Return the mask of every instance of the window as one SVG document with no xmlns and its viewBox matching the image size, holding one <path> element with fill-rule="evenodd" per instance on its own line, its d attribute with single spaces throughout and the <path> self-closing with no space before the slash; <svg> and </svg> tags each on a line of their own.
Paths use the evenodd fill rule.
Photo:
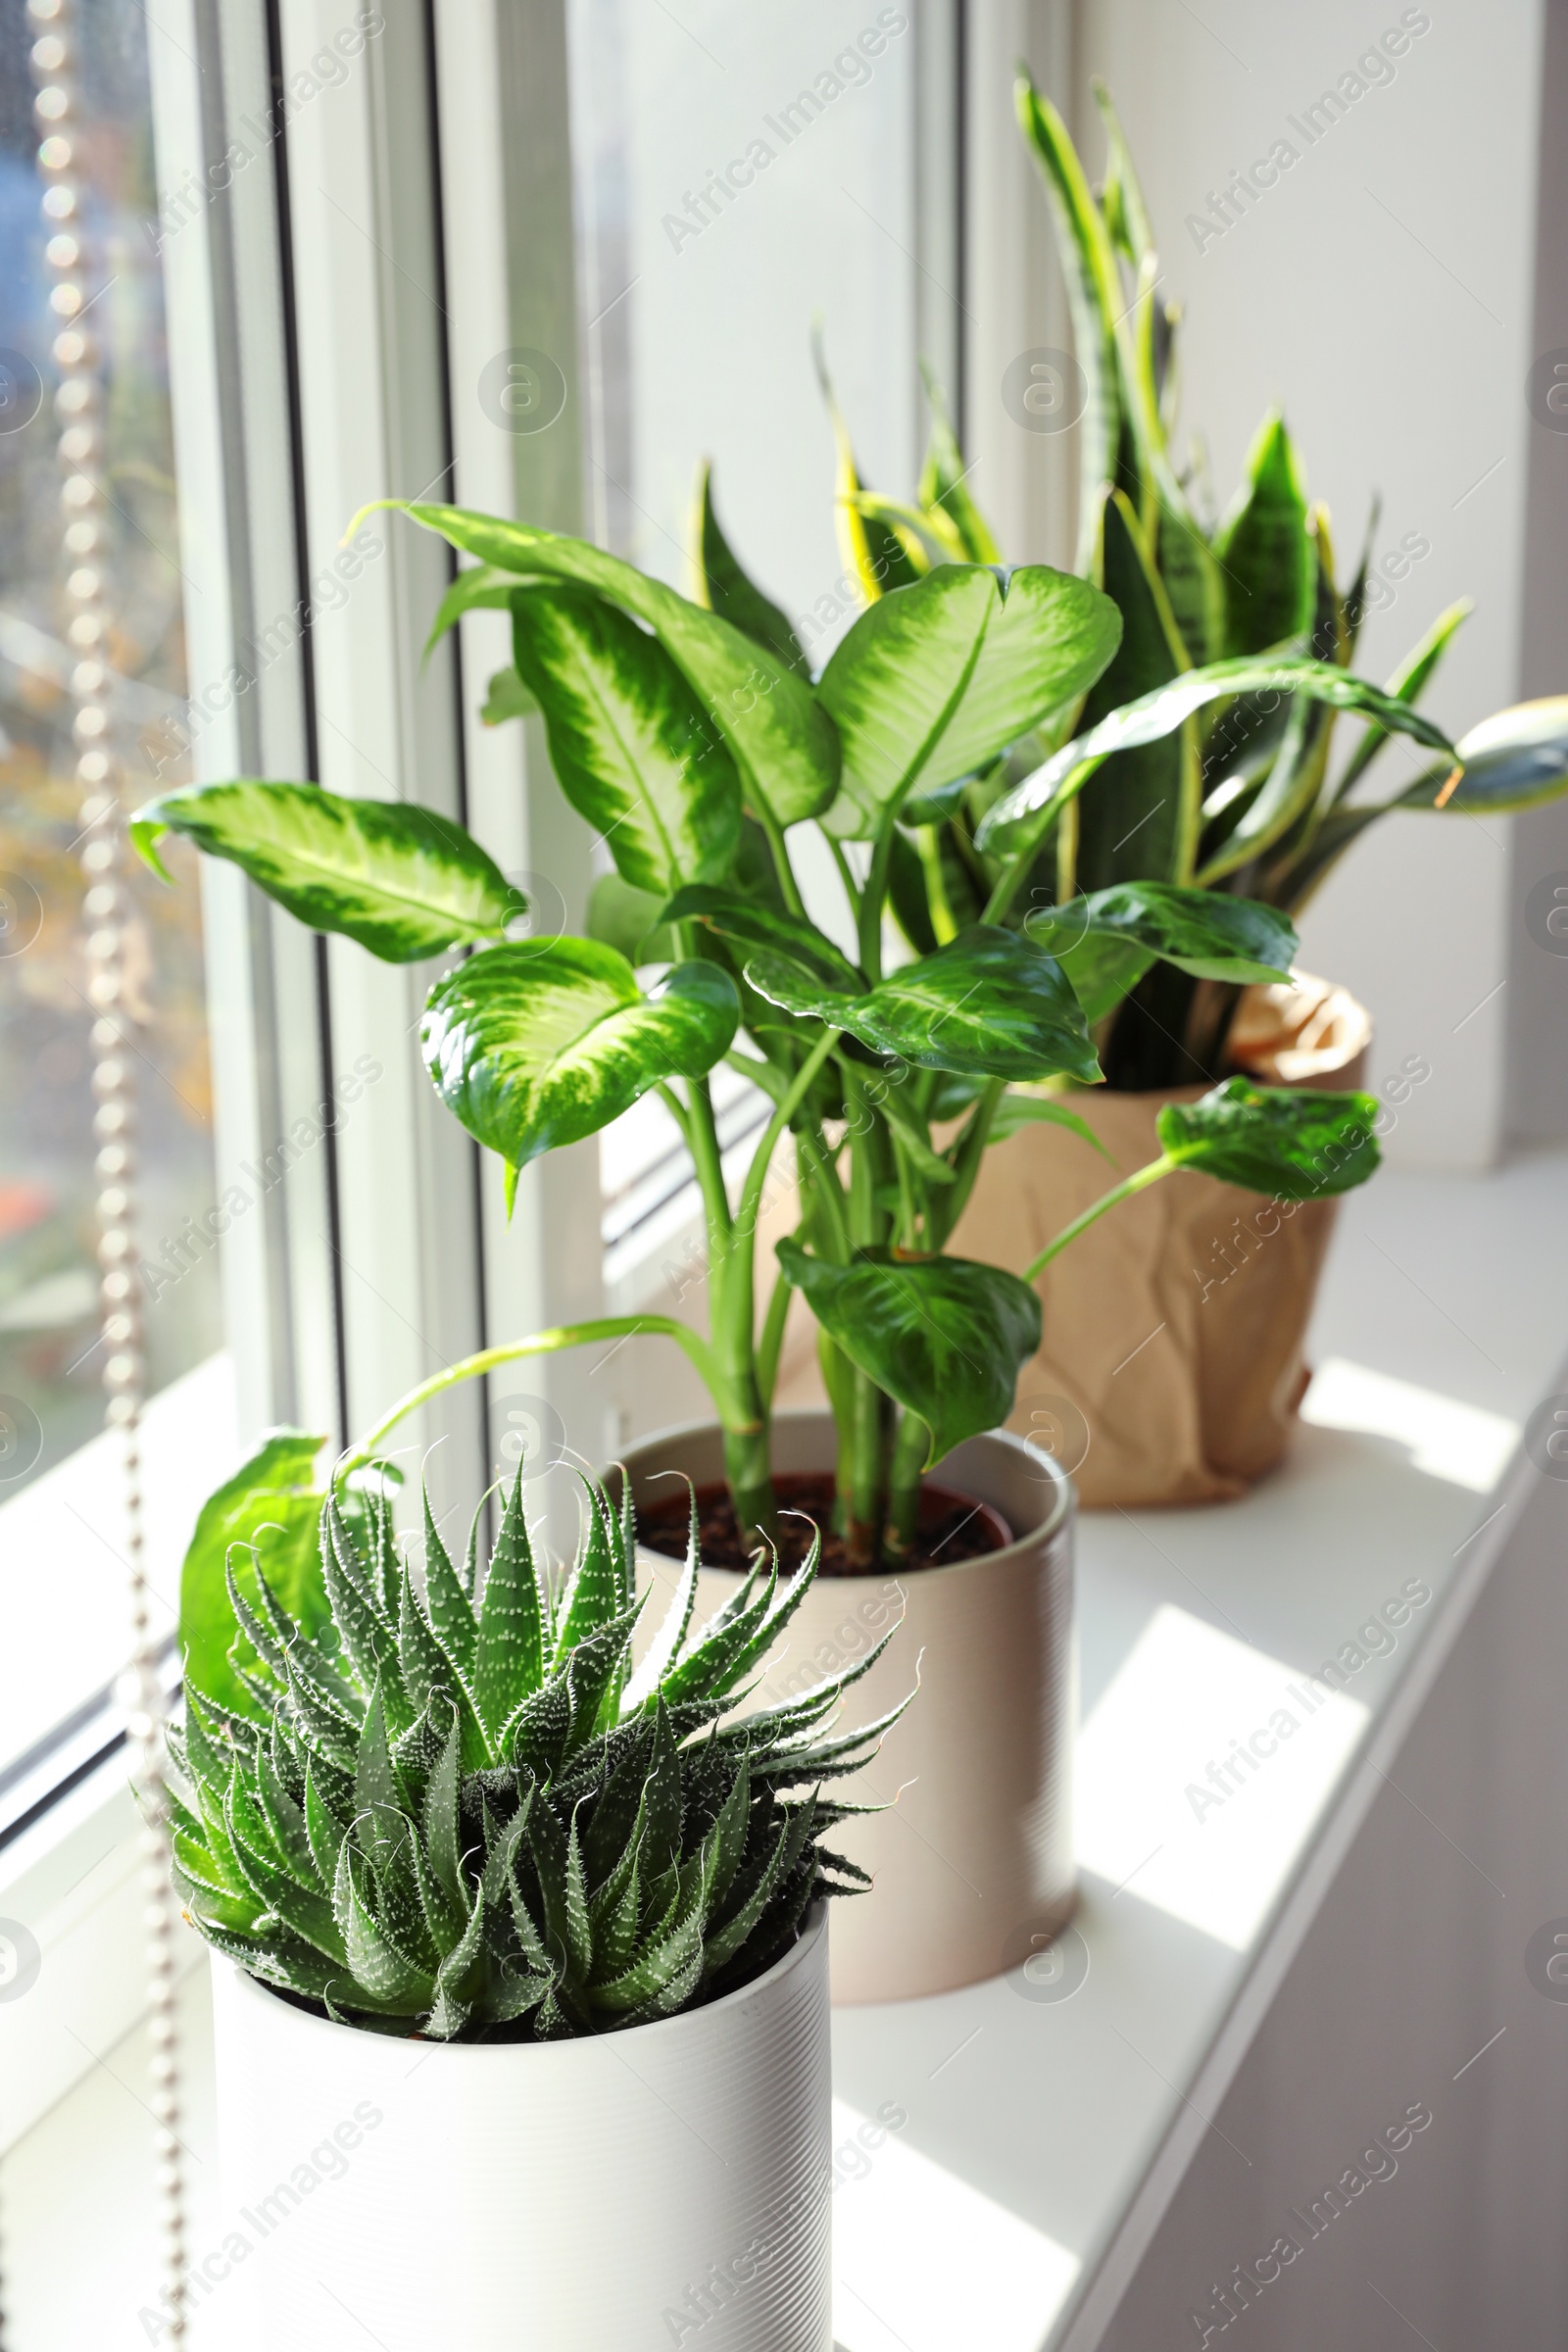
<svg viewBox="0 0 1568 2352">
<path fill-rule="evenodd" d="M 834 533 L 834 439 L 812 354 L 816 333 L 867 481 L 902 495 L 917 477 L 926 433 L 922 361 L 956 403 L 959 306 L 953 263 L 956 227 L 932 202 L 932 191 L 951 187 L 956 132 L 955 29 L 943 9 L 807 7 L 721 0 L 672 13 L 624 0 L 569 0 L 585 424 L 587 528 L 603 544 L 684 589 L 689 517 L 698 462 L 710 460 L 715 509 L 740 560 L 788 614 L 810 668 L 818 669 L 858 609 Z M 686 1182 L 673 1122 L 650 1100 L 601 1140 L 611 1279 Z M 766 1110 L 758 1093 L 722 1071 L 713 1082 L 726 1145 L 761 1126 Z M 791 851 L 823 912 L 843 903 L 828 857 L 809 826 Z"/>
<path fill-rule="evenodd" d="M 34 121 L 34 75 L 51 79 L 47 50 L 29 67 L 29 43 L 49 28 L 11 4 L 0 15 L 0 1097 L 7 1108 L 0 1139 L 0 1799 L 38 1760 L 63 1717 L 86 1720 L 122 1660 L 126 1640 L 119 1532 L 119 1449 L 99 1438 L 104 1416 L 95 1195 L 113 1172 L 96 1158 L 89 988 L 107 859 L 129 890 L 125 1001 L 111 1017 L 134 1075 L 133 1192 L 138 1254 L 150 1263 L 143 1327 L 150 1409 L 144 1445 L 151 1530 L 163 1559 L 229 1436 L 216 1248 L 198 1225 L 215 1198 L 201 900 L 195 887 L 166 888 L 124 852 L 120 814 L 178 775 L 158 772 L 147 746 L 185 690 L 185 624 L 144 11 L 132 0 L 104 0 L 76 12 L 57 84 L 70 90 L 69 112 Z M 185 1422 L 176 1452 L 160 1397 L 176 1397 Z"/>
</svg>

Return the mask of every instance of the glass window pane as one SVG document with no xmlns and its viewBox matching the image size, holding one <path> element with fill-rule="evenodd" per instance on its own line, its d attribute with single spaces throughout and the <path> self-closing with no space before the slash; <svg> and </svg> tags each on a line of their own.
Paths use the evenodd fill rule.
<svg viewBox="0 0 1568 2352">
<path fill-rule="evenodd" d="M 144 14 L 134 0 L 103 0 L 76 12 L 70 61 L 69 165 L 40 173 L 27 18 L 19 5 L 0 11 L 0 1768 L 113 1674 L 126 1644 L 113 1448 L 93 1444 L 104 1417 L 95 1200 L 110 1171 L 96 1165 L 91 1050 L 95 859 L 118 838 L 114 869 L 130 890 L 126 1000 L 114 1015 L 137 1096 L 131 1168 L 145 1291 L 144 1344 L 150 1396 L 212 1359 L 221 1344 L 216 1244 L 193 1228 L 215 1200 L 199 890 L 185 869 L 171 891 L 124 852 L 120 815 L 178 776 L 155 774 L 144 743 L 185 692 L 184 624 Z M 211 1481 L 213 1458 L 191 1463 L 160 1438 L 156 1402 L 146 1447 L 155 1525 L 154 1578 L 171 1603 L 185 1490 Z M 83 694 L 108 713 L 101 736 L 77 720 Z M 223 1442 L 221 1405 L 203 1419 L 208 1441 Z M 84 348 L 77 359 L 61 336 L 73 326 Z M 69 1623 L 68 1646 L 48 1638 Z"/>
<path fill-rule="evenodd" d="M 786 612 L 814 671 L 859 609 L 835 534 L 833 435 L 812 354 L 816 326 L 866 482 L 904 496 L 917 477 L 926 430 L 920 361 L 938 365 L 953 342 L 956 293 L 925 252 L 920 184 L 950 183 L 951 156 L 920 147 L 920 74 L 928 69 L 912 9 L 848 7 L 838 0 L 699 0 L 675 14 L 631 0 L 569 0 L 584 356 L 587 529 L 600 542 L 683 589 L 694 476 L 700 460 L 711 460 L 714 500 L 727 538 L 752 577 Z M 607 1133 L 601 1148 L 612 1267 L 630 1250 L 635 1229 L 669 1199 L 659 1173 L 684 1174 L 668 1115 L 650 1102 Z M 800 843 L 799 862 L 820 919 L 841 930 L 846 910 L 820 844 Z M 766 1106 L 749 1088 L 751 1123 L 760 1125 Z"/>
</svg>

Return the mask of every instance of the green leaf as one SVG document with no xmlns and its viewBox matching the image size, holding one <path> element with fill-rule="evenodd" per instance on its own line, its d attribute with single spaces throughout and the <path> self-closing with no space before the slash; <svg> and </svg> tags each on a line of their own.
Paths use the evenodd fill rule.
<svg viewBox="0 0 1568 2352">
<path fill-rule="evenodd" d="M 1169 1102 L 1158 1113 L 1157 1132 L 1164 1154 L 1178 1165 L 1203 1172 L 1244 1189 L 1291 1200 L 1329 1197 L 1356 1188 L 1376 1170 L 1380 1156 L 1374 1123 L 1380 1112 L 1379 1099 L 1369 1094 L 1265 1089 L 1236 1076 L 1194 1102 Z"/>
<path fill-rule="evenodd" d="M 407 1824 L 400 1790 L 388 1744 L 388 1723 L 382 1685 L 378 1680 L 371 1693 L 359 1743 L 354 1775 L 355 1828 L 379 1869 L 396 1851 Z"/>
<path fill-rule="evenodd" d="M 1415 808 L 1436 807 L 1462 813 L 1501 813 L 1557 799 L 1568 787 L 1568 695 L 1529 701 L 1492 714 L 1461 738 L 1455 750 L 1464 771 L 1447 800 L 1439 800 L 1452 767 L 1436 764 L 1405 789 L 1391 806 Z"/>
<path fill-rule="evenodd" d="M 971 494 L 968 479 L 972 468 L 966 466 L 955 434 L 941 387 L 932 369 L 923 364 L 921 370 L 931 417 L 927 450 L 917 491 L 918 505 L 929 513 L 940 512 L 957 532 L 965 559 L 988 565 L 1002 563 L 1001 549 Z"/>
<path fill-rule="evenodd" d="M 314 1759 L 307 1766 L 304 1816 L 313 1858 L 322 1883 L 329 1887 L 334 1886 L 345 1830 L 320 1793 L 317 1764 Z"/>
<path fill-rule="evenodd" d="M 813 362 L 833 431 L 835 448 L 834 512 L 836 537 L 845 572 L 855 581 L 864 605 L 873 605 L 885 592 L 911 582 L 920 572 L 900 533 L 864 511 L 859 502 L 866 487 L 856 462 L 852 439 L 829 377 L 819 326 L 812 335 Z"/>
<path fill-rule="evenodd" d="M 421 1046 L 427 1070 L 441 1098 L 471 1135 L 506 1160 L 511 1188 L 519 1169 L 541 1153 L 600 1131 L 663 1077 L 705 1075 L 730 1047 L 739 1019 L 739 1002 L 729 976 L 711 962 L 681 963 L 645 996 L 623 956 L 594 942 L 564 938 L 538 949 L 522 943 L 492 948 L 466 959 L 431 989 L 421 1023 Z"/>
<path fill-rule="evenodd" d="M 836 991 L 856 993 L 862 985 L 860 974 L 814 924 L 736 892 L 698 886 L 682 890 L 661 909 L 661 921 L 671 924 L 691 919 L 705 924 L 726 940 L 743 949 L 767 951 L 786 956 Z"/>
<path fill-rule="evenodd" d="M 469 586 L 462 574 L 443 602 L 433 633 L 438 634 L 474 602 L 495 602 L 495 575 L 564 579 L 592 589 L 653 630 L 686 678 L 727 744 L 740 771 L 747 804 L 782 827 L 821 812 L 833 799 L 838 784 L 839 749 L 831 725 L 805 683 L 770 651 L 660 582 L 584 541 L 460 509 L 416 502 L 401 510 L 490 568 Z"/>
<path fill-rule="evenodd" d="M 1271 410 L 1261 423 L 1248 454 L 1245 484 L 1217 532 L 1213 549 L 1224 579 L 1225 614 L 1224 654 L 1228 657 L 1254 655 L 1300 635 L 1313 624 L 1317 562 L 1307 530 L 1306 499 L 1296 456 L 1280 414 Z"/>
<path fill-rule="evenodd" d="M 357 1984 L 376 2001 L 405 2012 L 427 2008 L 433 1994 L 433 1978 L 397 1944 L 370 1909 L 368 1868 L 346 1840 L 340 1854 L 338 1877 L 334 1892 L 334 1910 L 347 1954 L 348 1966 Z"/>
<path fill-rule="evenodd" d="M 587 937 L 613 949 L 634 966 L 679 961 L 678 945 L 671 931 L 659 921 L 665 894 L 632 888 L 617 872 L 598 875 L 591 888 L 584 930 Z"/>
<path fill-rule="evenodd" d="M 1122 127 L 1106 84 L 1097 77 L 1092 80 L 1092 92 L 1106 131 L 1107 155 L 1101 201 L 1113 243 L 1135 270 L 1154 251 L 1156 242 L 1146 203 Z"/>
<path fill-rule="evenodd" d="M 1025 72 L 1014 82 L 1019 126 L 1040 170 L 1051 205 L 1072 321 L 1075 354 L 1087 379 L 1087 405 L 1079 425 L 1080 470 L 1078 569 L 1087 572 L 1092 566 L 1102 488 L 1116 479 L 1121 409 L 1114 322 L 1126 306 L 1110 238 L 1066 127 L 1056 109 L 1035 88 Z"/>
<path fill-rule="evenodd" d="M 807 675 L 807 660 L 784 612 L 751 580 L 733 553 L 719 525 L 712 494 L 711 466 L 706 461 L 699 466 L 696 487 L 693 561 L 695 602 L 719 615 L 753 641 L 769 649 L 788 668 Z"/>
<path fill-rule="evenodd" d="M 468 1590 L 454 1567 L 435 1523 L 426 1487 L 421 1495 L 424 1521 L 426 1599 L 432 1627 L 443 1650 L 464 1677 L 471 1676 L 477 1637 L 477 1622 Z"/>
<path fill-rule="evenodd" d="M 325 1439 L 321 1436 L 286 1428 L 272 1432 L 202 1507 L 182 1565 L 180 1594 L 180 1637 L 186 1677 L 219 1703 L 253 1718 L 260 1710 L 230 1665 L 229 1652 L 238 1629 L 225 1586 L 229 1546 L 255 1544 L 270 1587 L 287 1612 L 314 1635 L 326 1622 L 327 1608 L 321 1582 L 317 1536 L 322 1497 L 314 1488 L 314 1466 Z M 235 1559 L 242 1581 L 246 1572 L 242 1558 Z"/>
<path fill-rule="evenodd" d="M 1200 772 L 1196 718 L 1156 742 L 1113 755 L 1099 771 L 1080 803 L 1077 879 L 1087 889 L 1143 876 L 1181 880 L 1191 869 L 1198 838 Z M 1111 662 L 1089 694 L 1077 723 L 1085 733 L 1123 705 L 1161 687 L 1191 665 L 1133 509 L 1122 492 L 1109 491 L 1102 508 L 1099 581 L 1123 615 L 1123 634 Z"/>
<path fill-rule="evenodd" d="M 1388 681 L 1388 691 L 1399 700 L 1413 703 L 1419 698 L 1456 631 L 1473 610 L 1473 600 L 1462 597 L 1444 611 Z M 1336 803 L 1344 801 L 1388 739 L 1384 730 L 1375 726 L 1366 728 L 1335 790 Z"/>
<path fill-rule="evenodd" d="M 131 840 L 155 870 L 163 872 L 154 845 L 165 832 L 176 831 L 207 853 L 235 862 L 272 899 L 312 929 L 348 935 L 384 961 L 409 962 L 444 953 L 456 945 L 497 938 L 527 904 L 462 825 L 415 803 L 342 797 L 311 784 L 248 781 L 185 787 L 147 804 L 130 822 Z"/>
<path fill-rule="evenodd" d="M 462 1872 L 459 1798 L 461 1768 L 461 1728 L 455 1721 L 441 1756 L 427 1784 L 422 1806 L 424 1835 L 432 1873 L 452 1903 L 462 1905 L 467 1899 Z"/>
<path fill-rule="evenodd" d="M 1199 880 L 1207 886 L 1250 865 L 1265 852 L 1310 818 L 1319 799 L 1328 751 L 1327 729 L 1332 717 L 1322 703 L 1301 698 L 1291 705 L 1279 750 L 1258 791 L 1238 804 L 1238 814 L 1218 829 L 1215 847 L 1199 871 Z"/>
<path fill-rule="evenodd" d="M 996 926 L 975 925 L 937 953 L 904 965 L 869 993 L 851 998 L 796 981 L 794 970 L 781 968 L 781 959 L 754 956 L 746 969 L 753 987 L 789 1010 L 818 1017 L 848 1031 L 861 1043 L 924 1068 L 1018 1079 L 1038 1078 L 1063 1070 L 1089 1084 L 1101 1075 L 1080 1005 L 1059 965 L 1018 935 Z"/>
<path fill-rule="evenodd" d="M 1052 711 L 1077 699 L 1102 670 L 1117 645 L 1122 623 L 1113 604 L 1087 582 L 1039 564 L 1000 575 L 989 567 L 950 564 L 883 597 L 862 613 L 835 650 L 819 683 L 818 696 L 839 729 L 844 760 L 843 789 L 826 821 L 832 833 L 870 838 L 915 785 L 928 792 L 974 769 Z"/>
<path fill-rule="evenodd" d="M 1379 688 L 1331 663 L 1292 657 L 1229 660 L 1183 673 L 1167 686 L 1138 699 L 1064 746 L 992 807 L 977 831 L 976 844 L 983 853 L 1004 854 L 1061 810 L 1112 753 L 1153 741 L 1173 731 L 1204 705 L 1237 694 L 1279 690 L 1369 717 L 1385 727 L 1453 756 L 1453 747 L 1435 723 Z"/>
<path fill-rule="evenodd" d="M 1080 939 L 1097 936 L 1125 941 L 1198 978 L 1239 983 L 1288 981 L 1298 944 L 1293 924 L 1278 908 L 1225 893 L 1150 881 L 1121 883 L 1030 916 L 1024 926 L 1030 938 L 1058 960 L 1076 986 L 1075 948 Z"/>
<path fill-rule="evenodd" d="M 553 768 L 568 801 L 602 835 L 622 879 L 640 890 L 668 893 L 684 882 L 709 881 L 727 872 L 738 845 L 742 788 L 728 748 L 709 722 L 693 689 L 658 639 L 601 597 L 560 581 L 519 589 L 513 600 L 514 663 L 544 712 Z"/>
<path fill-rule="evenodd" d="M 553 1663 L 559 1669 L 583 1641 L 615 1619 L 626 1604 L 622 1587 L 619 1543 L 603 1491 L 584 1479 L 588 1527 L 560 1608 Z"/>
<path fill-rule="evenodd" d="M 1091 1146 L 1108 1160 L 1111 1156 L 1088 1121 L 1061 1102 L 1046 1096 L 1010 1090 L 1004 1095 L 993 1115 L 988 1136 L 992 1143 L 1000 1143 L 1033 1123 L 1051 1123 L 1063 1128 Z"/>
<path fill-rule="evenodd" d="M 814 1316 L 843 1351 L 876 1386 L 925 1422 L 932 1437 L 927 1468 L 960 1441 L 1001 1425 L 1011 1407 L 1019 1369 L 1041 1345 L 1040 1301 L 1032 1289 L 1006 1270 L 948 1256 L 918 1261 L 879 1261 L 864 1255 L 842 1267 L 808 1255 L 793 1240 L 778 1243 L 779 1263 L 792 1285 L 803 1292 Z"/>
<path fill-rule="evenodd" d="M 523 1481 L 520 1469 L 506 1501 L 482 1594 L 474 1668 L 474 1700 L 493 1742 L 522 1700 L 539 1690 L 544 1678 L 548 1607 L 523 1509 Z"/>
<path fill-rule="evenodd" d="M 486 699 L 480 712 L 481 721 L 487 726 L 495 726 L 514 717 L 525 717 L 537 713 L 539 706 L 514 667 L 508 667 L 493 674 L 489 680 Z"/>
</svg>

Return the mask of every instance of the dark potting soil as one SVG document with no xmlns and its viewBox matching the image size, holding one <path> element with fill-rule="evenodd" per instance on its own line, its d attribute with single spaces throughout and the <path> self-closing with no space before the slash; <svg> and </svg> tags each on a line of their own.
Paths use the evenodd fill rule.
<svg viewBox="0 0 1568 2352">
<path fill-rule="evenodd" d="M 921 1487 L 918 1544 L 897 1572 L 942 1567 L 1001 1550 L 1015 1539 L 1000 1512 L 972 1497 L 928 1481 Z M 781 1568 L 789 1575 L 801 1566 L 810 1545 L 813 1522 L 823 1536 L 819 1573 L 830 1577 L 871 1573 L 850 1563 L 843 1537 L 831 1531 L 836 1486 L 832 1472 L 777 1474 L 772 1482 L 780 1510 L 778 1541 Z M 701 1556 L 708 1567 L 745 1570 L 750 1564 L 727 1487 L 718 1481 L 697 1487 Z M 672 1494 L 638 1511 L 638 1539 L 653 1550 L 684 1560 L 689 1537 L 690 1503 L 686 1491 L 672 1481 Z"/>
</svg>

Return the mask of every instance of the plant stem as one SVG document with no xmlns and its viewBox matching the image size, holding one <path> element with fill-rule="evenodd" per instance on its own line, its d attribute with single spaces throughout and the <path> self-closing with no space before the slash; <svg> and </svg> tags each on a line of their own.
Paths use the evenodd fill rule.
<svg viewBox="0 0 1568 2352">
<path fill-rule="evenodd" d="M 662 1080 L 657 1083 L 654 1091 L 664 1103 L 675 1122 L 688 1151 L 693 1150 L 690 1123 L 686 1109 L 670 1085 Z"/>
<path fill-rule="evenodd" d="M 710 1089 L 706 1078 L 687 1079 L 688 1102 L 686 1134 L 704 1202 L 710 1253 L 715 1262 L 726 1253 L 732 1225 Z"/>
<path fill-rule="evenodd" d="M 757 1346 L 757 1376 L 764 1410 L 770 1414 L 792 1290 L 781 1269 L 776 1275 Z"/>
<path fill-rule="evenodd" d="M 846 1544 L 851 1564 L 859 1569 L 873 1569 L 880 1557 L 885 1495 L 882 1393 L 865 1373 L 852 1366 L 851 1419 L 848 1448 L 848 1489 L 843 1494 Z"/>
<path fill-rule="evenodd" d="M 918 1534 L 920 1485 L 930 1445 L 930 1432 L 921 1418 L 906 1410 L 902 1414 L 893 1450 L 889 1479 L 888 1524 L 885 1552 L 892 1561 L 906 1559 L 914 1548 Z"/>
<path fill-rule="evenodd" d="M 1037 823 L 1013 857 L 1005 862 L 982 913 L 981 921 L 988 924 L 1001 922 L 1009 909 L 1018 889 L 1030 870 L 1050 826 L 1061 815 L 1064 805 L 1063 796 L 1059 791 L 1038 815 Z"/>
<path fill-rule="evenodd" d="M 831 1249 L 823 1250 L 837 1263 L 848 1264 L 854 1248 L 849 1226 L 843 1187 L 836 1172 L 835 1159 L 818 1128 L 797 1134 L 797 1148 L 804 1167 L 810 1179 L 813 1201 L 819 1206 L 830 1233 Z M 822 1247 L 823 1237 L 818 1233 L 817 1246 Z"/>
<path fill-rule="evenodd" d="M 1139 1169 L 1105 1194 L 1061 1231 L 1031 1263 L 1022 1276 L 1023 1281 L 1032 1283 L 1048 1263 L 1100 1217 L 1122 1200 L 1148 1188 L 1178 1168 L 1182 1162 L 1162 1153 L 1159 1158 Z"/>
<path fill-rule="evenodd" d="M 742 1540 L 750 1545 L 760 1537 L 773 1537 L 777 1526 L 777 1506 L 771 1481 L 769 1433 L 764 1421 L 750 1429 L 723 1430 L 725 1475 Z"/>
<path fill-rule="evenodd" d="M 704 1200 L 709 1241 L 710 1297 L 710 1321 L 711 1351 L 717 1362 L 728 1410 L 721 1409 L 726 1479 L 743 1538 L 771 1533 L 776 1523 L 776 1505 L 770 1481 L 768 1418 L 758 1376 L 753 1274 L 757 1206 L 767 1162 L 763 1160 L 754 1188 L 750 1171 L 739 1217 L 730 1214 L 710 1093 L 706 1079 L 687 1080 L 693 1158 Z M 788 1113 L 779 1112 L 766 1133 L 775 1137 Z"/>
<path fill-rule="evenodd" d="M 1056 833 L 1056 898 L 1058 906 L 1064 906 L 1074 897 L 1076 889 L 1076 867 L 1079 838 L 1080 803 L 1075 797 L 1062 810 Z"/>
<path fill-rule="evenodd" d="M 942 837 L 940 825 L 919 826 L 916 846 L 926 885 L 933 930 L 939 947 L 947 945 L 956 937 L 959 927 L 952 910 L 942 859 Z"/>
<path fill-rule="evenodd" d="M 767 840 L 779 883 L 787 907 L 796 915 L 805 916 L 806 910 L 790 861 L 783 831 L 770 811 L 760 804 L 750 809 Z"/>
<path fill-rule="evenodd" d="M 861 894 L 859 885 L 856 881 L 843 845 L 837 837 L 824 832 L 823 837 L 827 843 L 846 892 L 853 918 L 858 922 Z"/>
<path fill-rule="evenodd" d="M 708 1389 L 722 1418 L 723 1373 L 708 1342 L 688 1326 L 672 1318 L 656 1315 L 598 1318 L 573 1325 L 546 1328 L 519 1341 L 491 1348 L 457 1362 L 406 1394 L 335 1466 L 333 1477 L 339 1479 L 368 1462 L 383 1439 L 410 1414 L 455 1387 L 519 1358 L 598 1342 L 646 1334 L 667 1337 L 683 1348 Z"/>
<path fill-rule="evenodd" d="M 942 1249 L 956 1227 L 969 1200 L 978 1177 L 996 1111 L 1006 1090 L 1006 1079 L 989 1079 L 961 1135 L 955 1160 L 955 1181 L 927 1214 L 932 1247 Z"/>
<path fill-rule="evenodd" d="M 772 1383 L 771 1370 L 764 1379 L 761 1358 L 756 1344 L 755 1270 L 756 1235 L 764 1185 L 776 1145 L 837 1042 L 839 1031 L 826 1028 L 790 1082 L 751 1159 L 728 1239 L 723 1296 L 715 1294 L 713 1333 L 721 1353 L 734 1360 L 737 1372 L 742 1356 L 757 1394 L 759 1412 L 765 1422 Z M 786 1301 L 780 1312 L 778 1338 L 781 1342 Z"/>
<path fill-rule="evenodd" d="M 874 843 L 870 866 L 858 910 L 858 933 L 860 966 L 870 986 L 875 987 L 882 977 L 881 953 L 881 921 L 887 891 L 896 826 L 891 812 L 885 816 Z"/>
</svg>

